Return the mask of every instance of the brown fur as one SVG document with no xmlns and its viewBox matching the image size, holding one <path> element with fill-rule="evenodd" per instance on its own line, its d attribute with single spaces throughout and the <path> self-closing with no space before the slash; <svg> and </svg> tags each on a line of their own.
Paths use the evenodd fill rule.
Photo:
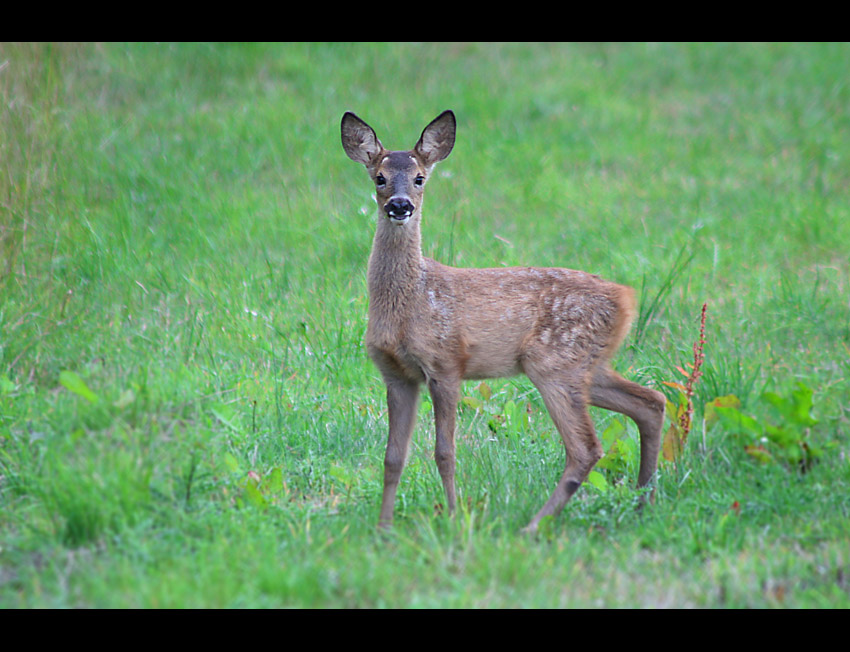
<svg viewBox="0 0 850 652">
<path fill-rule="evenodd" d="M 626 380 L 611 370 L 607 363 L 625 338 L 636 310 L 633 290 L 584 272 L 558 268 L 525 268 L 460 269 L 446 266 L 422 256 L 420 226 L 424 186 L 435 164 L 448 156 L 455 142 L 455 115 L 446 110 L 426 127 L 413 151 L 387 151 L 370 127 L 351 112 L 342 116 L 342 145 L 350 158 L 365 165 L 376 186 L 379 217 L 368 268 L 370 304 L 366 342 L 368 353 L 382 374 L 387 387 L 389 430 L 380 523 L 386 527 L 392 522 L 394 498 L 413 428 L 420 385 L 426 384 L 434 404 L 436 431 L 436 459 L 451 512 L 455 507 L 455 413 L 462 380 L 502 377 L 525 373 L 537 387 L 562 438 L 567 454 L 565 471 L 548 501 L 526 527 L 533 532 L 543 517 L 558 514 L 603 454 L 586 407 L 590 404 L 624 413 L 636 421 L 641 437 L 640 487 L 649 483 L 656 471 L 665 403 L 664 395 Z"/>
</svg>

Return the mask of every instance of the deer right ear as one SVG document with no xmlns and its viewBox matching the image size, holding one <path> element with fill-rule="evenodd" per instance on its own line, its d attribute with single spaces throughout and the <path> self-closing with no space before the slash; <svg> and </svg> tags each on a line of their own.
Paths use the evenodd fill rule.
<svg viewBox="0 0 850 652">
<path fill-rule="evenodd" d="M 383 147 L 372 128 L 352 112 L 347 112 L 342 116 L 341 130 L 342 145 L 347 155 L 353 160 L 367 166 L 383 151 Z"/>
<path fill-rule="evenodd" d="M 456 119 L 454 113 L 450 110 L 446 110 L 425 127 L 415 149 L 423 158 L 427 166 L 431 166 L 447 157 L 453 149 L 456 133 Z"/>
</svg>

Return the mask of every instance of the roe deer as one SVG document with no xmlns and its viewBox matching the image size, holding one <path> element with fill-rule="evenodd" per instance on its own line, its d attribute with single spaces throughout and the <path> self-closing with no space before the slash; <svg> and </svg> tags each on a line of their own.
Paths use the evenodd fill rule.
<svg viewBox="0 0 850 652">
<path fill-rule="evenodd" d="M 392 523 L 395 496 L 415 423 L 420 386 L 425 383 L 433 400 L 436 431 L 435 460 L 443 482 L 449 513 L 455 509 L 455 419 L 461 381 L 526 374 L 539 391 L 566 449 L 566 467 L 550 498 L 524 529 L 534 533 L 543 517 L 558 514 L 603 454 L 587 409 L 588 404 L 620 412 L 632 418 L 640 429 L 641 455 L 637 486 L 643 487 L 653 479 L 657 466 L 665 404 L 664 395 L 623 378 L 608 367 L 610 359 L 628 332 L 635 308 L 633 290 L 585 272 L 556 268 L 526 268 L 461 269 L 446 266 L 422 256 L 420 226 L 424 186 L 435 164 L 449 156 L 455 142 L 456 122 L 453 112 L 445 111 L 425 127 L 415 147 L 409 151 L 386 151 L 372 128 L 350 111 L 341 120 L 342 145 L 349 158 L 365 165 L 375 185 L 379 216 L 368 266 L 369 311 L 366 344 L 369 355 L 382 374 L 387 390 L 389 432 L 384 467 L 384 485 L 379 524 L 386 527 Z"/>
</svg>

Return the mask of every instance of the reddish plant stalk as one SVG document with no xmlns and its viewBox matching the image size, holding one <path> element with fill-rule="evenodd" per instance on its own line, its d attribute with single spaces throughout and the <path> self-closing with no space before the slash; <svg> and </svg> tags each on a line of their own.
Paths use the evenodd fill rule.
<svg viewBox="0 0 850 652">
<path fill-rule="evenodd" d="M 693 365 L 685 386 L 685 393 L 687 401 L 687 411 L 681 415 L 679 424 L 682 432 L 682 440 L 684 441 L 691 429 L 693 412 L 693 405 L 692 398 L 694 385 L 702 374 L 700 369 L 705 357 L 703 350 L 705 342 L 705 325 L 706 319 L 707 303 L 703 303 L 701 314 L 700 333 L 699 341 L 693 344 L 694 360 Z"/>
</svg>

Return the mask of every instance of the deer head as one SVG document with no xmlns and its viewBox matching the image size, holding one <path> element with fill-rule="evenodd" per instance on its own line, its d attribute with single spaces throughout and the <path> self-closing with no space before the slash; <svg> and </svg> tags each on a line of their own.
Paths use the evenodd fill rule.
<svg viewBox="0 0 850 652">
<path fill-rule="evenodd" d="M 383 214 L 392 224 L 399 226 L 407 224 L 414 215 L 418 215 L 421 208 L 425 184 L 435 164 L 448 156 L 455 142 L 456 124 L 454 113 L 447 109 L 426 126 L 414 148 L 408 151 L 389 151 L 385 149 L 370 126 L 352 112 L 346 112 L 343 116 L 341 125 L 342 143 L 345 151 L 351 159 L 364 165 L 375 185 L 377 203 Z"/>
</svg>

